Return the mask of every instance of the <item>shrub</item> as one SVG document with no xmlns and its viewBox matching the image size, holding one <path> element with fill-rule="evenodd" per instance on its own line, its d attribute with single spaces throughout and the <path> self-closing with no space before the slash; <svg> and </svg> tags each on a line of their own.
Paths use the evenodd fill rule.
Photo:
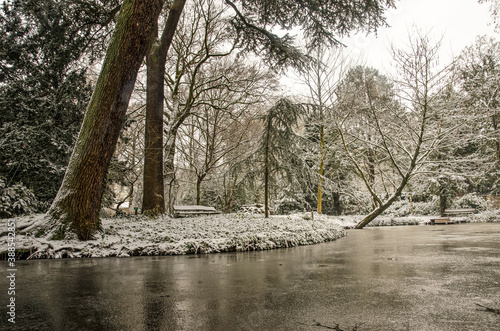
<svg viewBox="0 0 500 331">
<path fill-rule="evenodd" d="M 371 198 L 369 194 L 365 194 L 360 192 L 355 192 L 357 193 L 351 195 L 345 194 L 341 195 L 340 199 L 341 201 L 343 212 L 346 215 L 360 215 L 369 213 L 371 210 Z"/>
<path fill-rule="evenodd" d="M 430 201 L 423 201 L 415 202 L 413 203 L 413 207 L 414 215 L 435 215 L 440 213 L 439 210 L 439 197 L 434 195 Z"/>
<path fill-rule="evenodd" d="M 39 204 L 37 199 L 32 191 L 24 186 L 22 183 L 18 183 L 11 186 L 7 186 L 3 178 L 0 178 L 0 218 L 7 218 L 29 214 L 37 212 Z"/>
<path fill-rule="evenodd" d="M 453 208 L 473 208 L 477 211 L 475 212 L 485 211 L 487 208 L 487 201 L 475 193 L 470 193 L 461 197 L 457 200 L 453 202 Z"/>
<path fill-rule="evenodd" d="M 408 200 L 409 199 L 402 199 L 400 200 L 394 201 L 384 213 L 384 215 L 391 215 L 397 217 L 402 217 L 410 215 L 410 204 Z"/>
</svg>

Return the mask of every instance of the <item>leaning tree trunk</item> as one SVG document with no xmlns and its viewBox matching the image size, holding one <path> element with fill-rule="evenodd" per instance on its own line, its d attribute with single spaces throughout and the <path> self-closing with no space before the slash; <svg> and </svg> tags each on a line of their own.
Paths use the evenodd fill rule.
<svg viewBox="0 0 500 331">
<path fill-rule="evenodd" d="M 178 22 L 184 7 L 185 0 L 175 0 L 171 6 L 167 20 L 160 40 L 156 41 L 156 36 L 154 36 L 154 41 L 150 51 L 147 57 L 147 90 L 146 113 L 145 140 L 143 200 L 142 212 L 152 216 L 158 215 L 165 212 L 164 186 L 163 169 L 163 116 L 164 94 L 164 77 L 167 54 L 177 27 Z"/>
<path fill-rule="evenodd" d="M 371 212 L 360 222 L 355 226 L 355 229 L 361 229 L 363 228 L 372 221 L 378 216 L 382 214 L 387 208 L 391 206 L 394 201 L 399 197 L 400 197 L 402 192 L 409 180 L 412 170 L 410 170 L 404 178 L 395 192 L 388 200 L 383 203 L 379 203 L 377 207 Z M 414 160 L 410 168 L 413 169 L 414 167 Z M 418 152 L 415 154 L 418 155 Z"/>
<path fill-rule="evenodd" d="M 361 229 L 363 228 L 372 221 L 378 216 L 382 214 L 387 208 L 391 206 L 394 201 L 401 195 L 402 190 L 404 186 L 401 186 L 401 190 L 397 190 L 387 201 L 382 204 L 378 204 L 378 206 L 373 210 L 360 222 L 356 225 L 355 229 Z"/>
<path fill-rule="evenodd" d="M 51 225 L 51 231 L 56 230 L 54 238 L 63 238 L 69 229 L 74 231 L 80 240 L 90 239 L 100 225 L 98 216 L 101 200 L 106 183 L 107 170 L 116 145 L 125 116 L 131 94 L 133 90 L 139 68 L 149 47 L 152 32 L 156 24 L 162 5 L 162 0 L 125 0 L 122 6 L 116 27 L 110 44 L 93 94 L 85 115 L 81 129 L 63 181 L 49 212 L 55 222 Z"/>
</svg>

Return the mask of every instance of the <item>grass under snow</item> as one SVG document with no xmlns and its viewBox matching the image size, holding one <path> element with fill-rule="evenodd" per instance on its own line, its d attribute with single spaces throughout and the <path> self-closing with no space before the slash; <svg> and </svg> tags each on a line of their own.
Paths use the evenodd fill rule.
<svg viewBox="0 0 500 331">
<path fill-rule="evenodd" d="M 102 231 L 97 234 L 94 240 L 80 241 L 76 239 L 64 240 L 48 240 L 44 238 L 37 238 L 33 235 L 16 233 L 16 250 L 22 250 L 28 259 L 52 258 L 103 257 L 116 256 L 120 257 L 140 255 L 170 255 L 241 251 L 263 250 L 312 244 L 335 240 L 346 235 L 338 219 L 315 215 L 315 221 L 309 215 L 299 214 L 287 216 L 272 216 L 267 219 L 261 216 L 245 214 L 229 214 L 226 215 L 203 216 L 187 218 L 172 218 L 168 217 L 150 218 L 142 216 L 127 216 L 102 219 Z M 16 219 L 17 228 L 22 229 L 40 220 L 45 215 L 35 215 Z M 2 222 L 0 229 L 0 253 L 7 250 L 6 222 Z"/>
<path fill-rule="evenodd" d="M 23 233 L 24 229 L 35 223 L 43 221 L 45 215 L 35 215 L 16 218 L 16 248 L 18 258 L 38 259 L 51 258 L 106 257 L 116 256 L 121 257 L 144 255 L 173 255 L 262 250 L 282 248 L 320 243 L 338 239 L 346 235 L 345 229 L 354 227 L 363 217 L 359 216 L 330 216 L 314 214 L 314 220 L 309 212 L 300 214 L 273 216 L 266 219 L 262 215 L 244 214 L 229 214 L 180 218 L 171 218 L 166 216 L 151 218 L 139 215 L 107 218 L 102 219 L 102 231 L 95 235 L 94 240 L 80 241 L 76 239 L 52 240 Z M 388 215 L 379 217 L 368 226 L 417 225 L 429 224 L 430 216 L 416 216 L 396 217 Z M 495 212 L 485 212 L 460 219 L 467 222 L 500 222 L 500 211 Z M 1 258 L 5 260 L 8 242 L 7 224 L 9 220 L 5 219 L 0 222 L 0 248 Z"/>
</svg>

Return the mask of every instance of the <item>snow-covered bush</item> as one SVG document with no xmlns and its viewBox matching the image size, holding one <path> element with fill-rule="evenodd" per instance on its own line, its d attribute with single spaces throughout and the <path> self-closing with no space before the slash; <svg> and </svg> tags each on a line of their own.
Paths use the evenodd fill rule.
<svg viewBox="0 0 500 331">
<path fill-rule="evenodd" d="M 425 201 L 413 202 L 413 214 L 416 215 L 434 215 L 439 214 L 439 197 L 437 196 L 432 196 L 432 199 L 429 201 Z"/>
<path fill-rule="evenodd" d="M 369 213 L 371 210 L 371 200 L 369 194 L 358 193 L 354 195 L 349 195 L 345 194 L 340 197 L 341 202 L 343 211 L 345 215 L 361 215 Z"/>
<path fill-rule="evenodd" d="M 394 202 L 384 213 L 384 215 L 390 215 L 398 217 L 403 217 L 409 215 L 410 215 L 410 204 L 408 200 L 406 199 L 402 199 Z"/>
<path fill-rule="evenodd" d="M 496 209 L 498 210 L 488 210 L 483 212 L 479 214 L 476 214 L 472 216 L 474 221 L 479 222 L 498 222 L 500 219 L 500 210 Z"/>
<path fill-rule="evenodd" d="M 413 202 L 413 215 L 434 215 L 439 213 L 439 197 L 435 196 L 434 195 L 430 201 L 425 201 Z M 411 215 L 411 208 L 410 203 L 408 199 L 402 199 L 394 202 L 384 213 L 384 215 L 388 215 L 396 217 L 403 217 Z"/>
<path fill-rule="evenodd" d="M 472 208 L 476 210 L 476 212 L 483 211 L 487 210 L 487 201 L 475 193 L 470 193 L 461 197 L 457 200 L 453 202 L 453 208 Z"/>
<path fill-rule="evenodd" d="M 304 206 L 300 202 L 295 199 L 291 198 L 283 198 L 275 202 L 277 213 L 281 215 L 286 215 L 291 214 L 298 211 L 304 210 Z"/>
<path fill-rule="evenodd" d="M 18 183 L 11 186 L 7 186 L 3 178 L 0 178 L 0 218 L 6 218 L 30 214 L 37 212 L 39 203 L 32 191 L 25 187 L 22 183 Z"/>
</svg>

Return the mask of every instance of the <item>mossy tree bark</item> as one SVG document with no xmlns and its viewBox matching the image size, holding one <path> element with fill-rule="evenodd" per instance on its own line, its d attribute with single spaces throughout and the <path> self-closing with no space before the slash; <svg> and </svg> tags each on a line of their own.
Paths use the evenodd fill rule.
<svg viewBox="0 0 500 331">
<path fill-rule="evenodd" d="M 50 234 L 56 238 L 64 238 L 69 231 L 74 231 L 80 240 L 89 240 L 100 226 L 98 214 L 105 185 L 107 170 L 116 145 L 136 79 L 139 68 L 149 47 L 152 33 L 157 21 L 162 5 L 162 0 L 125 0 L 122 6 L 114 33 L 109 47 L 92 97 L 86 112 L 82 126 L 63 181 L 49 212 L 53 222 L 49 226 Z"/>
<path fill-rule="evenodd" d="M 151 49 L 147 57 L 147 90 L 146 113 L 145 140 L 144 175 L 143 188 L 143 201 L 142 212 L 152 216 L 158 215 L 165 212 L 163 165 L 163 121 L 164 99 L 164 84 L 165 66 L 168 52 L 177 27 L 178 22 L 184 7 L 185 0 L 175 0 L 172 5 L 160 40 L 156 40 L 156 35 L 154 38 Z"/>
</svg>

